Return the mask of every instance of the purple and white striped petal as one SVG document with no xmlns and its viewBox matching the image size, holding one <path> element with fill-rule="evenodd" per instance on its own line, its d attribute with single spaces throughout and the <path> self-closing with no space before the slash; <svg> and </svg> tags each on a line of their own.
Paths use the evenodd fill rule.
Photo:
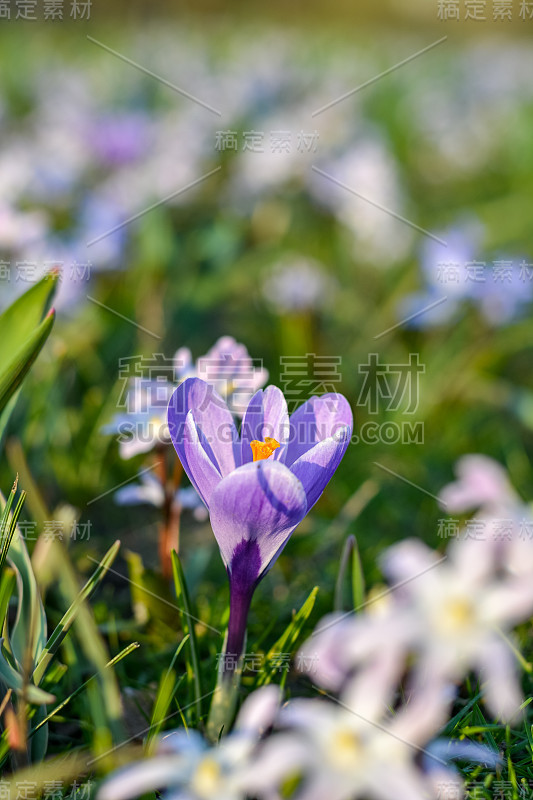
<svg viewBox="0 0 533 800">
<path fill-rule="evenodd" d="M 201 443 L 212 463 L 223 477 L 229 474 L 236 466 L 235 453 L 238 441 L 238 436 L 232 416 L 225 402 L 211 385 L 197 378 L 188 378 L 176 389 L 171 398 L 168 409 L 168 421 L 170 435 L 181 461 L 181 445 L 185 431 L 187 415 L 191 411 L 194 422 L 198 430 Z M 184 467 L 187 471 L 187 465 L 182 461 Z"/>
<path fill-rule="evenodd" d="M 312 397 L 292 414 L 290 418 L 290 435 L 288 444 L 281 458 L 286 465 L 290 466 L 299 458 L 318 443 L 332 436 L 342 428 L 347 427 L 353 429 L 353 416 L 348 401 L 340 394 L 331 393 L 318 397 Z"/>
<path fill-rule="evenodd" d="M 282 445 L 289 439 L 289 420 L 286 401 L 281 390 L 277 387 L 270 385 L 264 390 L 259 390 L 251 399 L 244 417 L 241 430 L 241 464 L 252 462 L 253 456 L 250 442 L 254 440 L 264 441 L 266 437 L 273 438 Z M 281 452 L 281 448 L 274 455 L 274 460 L 278 460 L 277 453 Z"/>
<path fill-rule="evenodd" d="M 298 458 L 290 467 L 291 472 L 301 481 L 307 496 L 307 507 L 308 511 L 317 501 L 323 492 L 326 486 L 339 465 L 351 439 L 351 428 L 345 427 L 339 430 L 331 437 L 321 441 Z"/>
<path fill-rule="evenodd" d="M 195 423 L 192 411 L 188 412 L 179 440 L 173 440 L 176 451 L 188 477 L 205 504 L 208 508 L 212 492 L 222 479 L 219 471 L 208 454 L 204 440 Z"/>
<path fill-rule="evenodd" d="M 253 565 L 254 576 L 250 573 L 249 578 L 257 580 L 270 565 L 270 561 L 280 549 L 307 511 L 307 503 L 304 488 L 299 480 L 287 467 L 273 460 L 264 460 L 243 465 L 221 481 L 212 493 L 210 503 L 210 517 L 213 530 L 229 573 L 237 570 L 245 572 L 243 563 L 247 558 Z"/>
</svg>

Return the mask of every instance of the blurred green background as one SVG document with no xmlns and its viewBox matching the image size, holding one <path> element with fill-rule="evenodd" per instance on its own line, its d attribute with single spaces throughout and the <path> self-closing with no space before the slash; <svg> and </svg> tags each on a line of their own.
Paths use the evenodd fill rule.
<svg viewBox="0 0 533 800">
<path fill-rule="evenodd" d="M 21 464 L 19 442 L 36 485 L 50 510 L 92 522 L 89 542 L 70 542 L 71 555 L 81 573 L 117 538 L 156 572 L 157 508 L 117 506 L 112 490 L 149 464 L 144 456 L 121 460 L 115 438 L 101 431 L 116 412 L 121 389 L 119 359 L 163 353 L 169 360 L 180 346 L 201 357 L 221 335 L 232 335 L 269 369 L 271 383 L 283 381 L 281 357 L 315 355 L 341 360 L 339 390 L 353 405 L 357 432 L 368 422 L 423 425 L 423 442 L 355 441 L 320 503 L 299 529 L 258 592 L 251 620 L 252 640 L 275 617 L 286 620 L 316 583 L 322 586 L 316 613 L 329 611 L 345 534 L 356 533 L 369 583 L 379 579 L 375 558 L 388 543 L 413 534 L 438 547 L 440 510 L 434 496 L 452 478 L 454 461 L 464 453 L 485 452 L 503 462 L 524 498 L 532 497 L 533 412 L 532 346 L 533 248 L 533 87 L 531 83 L 533 20 L 522 20 L 516 3 L 511 21 L 439 21 L 437 3 L 303 4 L 185 3 L 93 3 L 90 19 L 65 20 L 0 20 L 0 289 L 3 307 L 49 266 L 63 265 L 56 329 L 26 384 L 7 431 L 8 455 L 0 467 L 1 486 L 7 490 Z M 208 524 L 183 516 L 182 551 L 192 589 L 206 619 L 217 620 L 226 600 L 223 568 Z M 423 367 L 414 414 L 383 401 L 372 415 L 361 396 L 369 354 L 395 369 L 416 353 Z M 127 641 L 136 628 L 127 582 L 111 576 L 95 609 L 103 630 Z M 243 150 L 244 131 L 263 132 L 264 153 Z M 272 132 L 290 132 L 289 151 L 271 152 Z M 298 151 L 299 134 L 317 131 L 316 151 Z M 217 148 L 219 131 L 235 132 L 237 150 Z M 466 264 L 484 264 L 484 283 L 467 281 Z M 172 626 L 159 619 L 149 634 L 170 642 Z M 370 84 L 321 113 L 313 112 L 369 80 Z M 459 266 L 459 279 L 443 280 L 445 263 Z M 74 279 L 73 265 L 90 263 L 84 279 Z M 393 66 L 428 48 L 427 52 L 391 71 Z M 432 312 L 417 312 L 447 297 Z M 307 399 L 309 386 L 300 386 L 300 401 Z M 219 116 L 183 92 L 220 111 Z M 217 169 L 193 188 L 179 191 Z"/>
</svg>

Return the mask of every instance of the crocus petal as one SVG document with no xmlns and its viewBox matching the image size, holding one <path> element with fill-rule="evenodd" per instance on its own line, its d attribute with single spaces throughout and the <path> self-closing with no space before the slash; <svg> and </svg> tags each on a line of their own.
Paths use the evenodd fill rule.
<svg viewBox="0 0 533 800">
<path fill-rule="evenodd" d="M 331 437 L 317 444 L 298 458 L 290 467 L 291 471 L 301 482 L 306 493 L 308 510 L 316 503 L 340 463 L 350 441 L 352 428 L 344 427 Z"/>
<path fill-rule="evenodd" d="M 171 398 L 168 409 L 168 418 L 169 430 L 172 440 L 184 467 L 187 471 L 187 467 L 181 458 L 183 449 L 182 445 L 187 415 L 192 411 L 194 422 L 200 433 L 202 445 L 213 464 L 223 477 L 228 474 L 235 468 L 234 450 L 238 441 L 238 437 L 233 418 L 224 401 L 211 385 L 197 378 L 188 378 L 176 389 Z"/>
<path fill-rule="evenodd" d="M 301 456 L 319 442 L 331 437 L 343 427 L 353 428 L 353 415 L 347 400 L 340 394 L 331 393 L 318 397 L 312 397 L 290 416 L 290 436 L 288 444 L 282 457 L 283 462 L 289 466 Z"/>
<path fill-rule="evenodd" d="M 307 509 L 306 496 L 301 482 L 283 465 L 270 459 L 241 466 L 221 481 L 211 494 L 210 507 L 211 524 L 225 563 L 230 573 L 237 567 L 236 559 L 244 558 L 246 549 L 255 545 L 258 549 L 258 572 L 256 579 L 270 566 L 270 562 L 281 549 L 293 530 L 305 515 Z"/>
<path fill-rule="evenodd" d="M 259 390 L 252 398 L 249 404 L 244 417 L 241 430 L 241 464 L 252 462 L 253 456 L 250 442 L 254 440 L 264 441 L 266 436 L 274 439 L 283 445 L 289 439 L 289 421 L 286 401 L 282 392 L 278 387 L 269 386 L 264 390 Z M 273 455 L 276 461 L 276 454 Z"/>
<path fill-rule="evenodd" d="M 221 480 L 220 473 L 209 456 L 206 447 L 208 447 L 194 422 L 192 411 L 187 414 L 179 439 L 173 440 L 176 451 L 185 470 L 191 482 L 207 507 L 209 508 L 209 502 L 212 492 Z"/>
</svg>

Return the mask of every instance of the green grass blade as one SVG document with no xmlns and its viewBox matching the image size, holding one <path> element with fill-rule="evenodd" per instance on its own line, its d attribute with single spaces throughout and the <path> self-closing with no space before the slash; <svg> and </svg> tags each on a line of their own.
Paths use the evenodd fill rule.
<svg viewBox="0 0 533 800">
<path fill-rule="evenodd" d="M 281 653 L 292 652 L 300 636 L 302 629 L 312 613 L 319 587 L 314 587 L 310 594 L 300 609 L 295 615 L 283 633 L 267 654 L 265 658 L 265 666 L 259 675 L 257 685 L 260 686 L 269 684 L 279 672 L 279 668 L 275 664 L 269 668 L 269 662 L 275 661 L 275 657 Z M 284 684 L 288 672 L 284 672 L 281 683 Z"/>
<path fill-rule="evenodd" d="M 178 554 L 172 550 L 172 562 L 173 576 L 178 604 L 180 611 L 182 626 L 184 633 L 189 636 L 189 645 L 191 657 L 191 669 L 189 670 L 194 693 L 197 724 L 201 721 L 202 710 L 201 701 L 202 697 L 199 670 L 199 662 L 196 637 L 194 629 L 194 618 L 191 613 L 191 607 L 183 569 Z"/>
<path fill-rule="evenodd" d="M 75 605 L 76 611 L 71 620 L 76 642 L 83 653 L 87 665 L 91 665 L 97 673 L 97 681 L 87 686 L 87 698 L 89 702 L 93 735 L 93 746 L 96 754 L 106 752 L 123 738 L 123 730 L 122 721 L 123 711 L 120 693 L 114 670 L 108 669 L 109 655 L 91 610 L 85 599 L 79 599 L 84 590 L 80 590 L 76 574 L 63 545 L 57 538 L 43 544 L 46 549 L 46 557 L 40 559 L 37 577 L 43 592 L 53 583 L 55 589 L 63 598 L 68 609 Z M 68 645 L 68 637 L 62 646 Z"/>
<path fill-rule="evenodd" d="M 14 536 L 16 532 L 16 527 L 26 496 L 25 492 L 22 492 L 19 498 L 12 514 L 10 513 L 17 486 L 17 480 L 13 487 L 5 507 L 0 526 L 1 533 L 0 546 L 0 575 L 2 574 L 9 550 Z"/>
<path fill-rule="evenodd" d="M 63 616 L 48 640 L 38 660 L 33 676 L 34 682 L 39 685 L 50 663 L 77 616 L 84 602 L 88 600 L 94 593 L 118 554 L 121 542 L 117 540 L 107 552 L 92 575 L 83 587 L 74 601 Z"/>
<path fill-rule="evenodd" d="M 28 733 L 28 739 L 33 736 L 44 726 L 72 700 L 82 692 L 98 675 L 94 674 L 83 683 L 57 706 Z M 129 645 L 106 664 L 107 667 L 113 667 L 135 650 L 139 648 L 139 643 L 135 642 Z"/>
<path fill-rule="evenodd" d="M 158 736 L 168 715 L 168 710 L 174 697 L 178 683 L 174 666 L 177 659 L 182 649 L 189 639 L 188 635 L 183 638 L 175 652 L 169 667 L 161 677 L 151 719 L 149 732 L 147 737 L 148 755 L 152 754 Z"/>
<path fill-rule="evenodd" d="M 352 587 L 353 609 L 359 609 L 364 605 L 366 593 L 365 580 L 357 539 L 354 535 L 354 544 L 352 552 Z"/>
</svg>

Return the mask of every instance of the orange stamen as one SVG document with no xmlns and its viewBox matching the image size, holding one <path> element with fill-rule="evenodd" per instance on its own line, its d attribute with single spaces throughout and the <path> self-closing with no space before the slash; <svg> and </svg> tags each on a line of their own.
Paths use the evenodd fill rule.
<svg viewBox="0 0 533 800">
<path fill-rule="evenodd" d="M 253 462 L 269 458 L 278 447 L 282 446 L 276 440 L 270 437 L 265 437 L 264 442 L 256 440 L 251 441 L 250 445 L 252 449 L 253 457 Z"/>
</svg>

